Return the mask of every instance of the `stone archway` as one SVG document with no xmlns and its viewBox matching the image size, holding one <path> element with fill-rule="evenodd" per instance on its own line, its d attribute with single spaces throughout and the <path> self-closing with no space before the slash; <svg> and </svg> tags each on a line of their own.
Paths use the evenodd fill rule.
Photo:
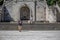
<svg viewBox="0 0 60 40">
<path fill-rule="evenodd" d="M 30 20 L 30 9 L 29 8 L 26 4 L 20 8 L 20 20 Z"/>
</svg>

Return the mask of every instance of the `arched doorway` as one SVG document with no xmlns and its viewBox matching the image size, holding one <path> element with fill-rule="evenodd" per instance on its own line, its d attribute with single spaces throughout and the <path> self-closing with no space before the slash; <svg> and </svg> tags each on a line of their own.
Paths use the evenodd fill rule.
<svg viewBox="0 0 60 40">
<path fill-rule="evenodd" d="M 21 7 L 20 12 L 20 20 L 29 20 L 30 18 L 30 10 L 26 4 L 25 5 Z"/>
</svg>

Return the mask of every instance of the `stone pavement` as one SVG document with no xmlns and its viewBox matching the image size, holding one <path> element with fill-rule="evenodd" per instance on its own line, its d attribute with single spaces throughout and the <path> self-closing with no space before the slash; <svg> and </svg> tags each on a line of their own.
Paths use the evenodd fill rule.
<svg viewBox="0 0 60 40">
<path fill-rule="evenodd" d="M 0 31 L 0 40 L 60 40 L 60 31 L 30 31 L 22 30 L 22 32 L 20 32 L 16 30 L 14 31 Z"/>
</svg>

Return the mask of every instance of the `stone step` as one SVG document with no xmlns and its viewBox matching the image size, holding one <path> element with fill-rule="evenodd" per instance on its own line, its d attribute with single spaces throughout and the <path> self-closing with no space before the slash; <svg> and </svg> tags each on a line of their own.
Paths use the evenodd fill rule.
<svg viewBox="0 0 60 40">
<path fill-rule="evenodd" d="M 18 27 L 17 23 L 13 22 L 15 23 L 10 22 L 12 23 L 8 22 L 0 22 L 0 30 L 17 30 L 17 25 Z"/>
<path fill-rule="evenodd" d="M 22 27 L 23 27 L 22 30 L 60 30 L 60 23 L 56 24 L 58 23 L 50 24 L 52 23 L 41 23 L 39 24 L 23 24 Z M 0 24 L 0 30 L 18 30 L 18 23 L 8 23 L 10 22 L 4 23 L 5 22 L 1 23 Z"/>
</svg>

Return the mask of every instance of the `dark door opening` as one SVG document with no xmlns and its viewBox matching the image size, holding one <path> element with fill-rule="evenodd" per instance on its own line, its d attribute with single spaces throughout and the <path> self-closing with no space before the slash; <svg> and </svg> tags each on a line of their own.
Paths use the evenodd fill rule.
<svg viewBox="0 0 60 40">
<path fill-rule="evenodd" d="M 27 6 L 26 4 L 25 6 L 21 7 L 20 12 L 20 20 L 29 20 L 30 18 L 30 10 Z"/>
</svg>

